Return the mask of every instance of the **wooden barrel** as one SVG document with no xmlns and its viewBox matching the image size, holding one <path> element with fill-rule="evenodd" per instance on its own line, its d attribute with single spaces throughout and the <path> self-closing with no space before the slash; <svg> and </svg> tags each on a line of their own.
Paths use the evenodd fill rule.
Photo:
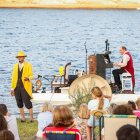
<svg viewBox="0 0 140 140">
<path fill-rule="evenodd" d="M 95 55 L 91 55 L 88 57 L 89 69 L 89 74 L 96 74 L 96 56 Z"/>
</svg>

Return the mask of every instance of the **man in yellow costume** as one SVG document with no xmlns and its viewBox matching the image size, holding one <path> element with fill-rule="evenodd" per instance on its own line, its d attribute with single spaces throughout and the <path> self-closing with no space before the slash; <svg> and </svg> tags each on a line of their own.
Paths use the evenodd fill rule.
<svg viewBox="0 0 140 140">
<path fill-rule="evenodd" d="M 30 101 L 32 97 L 32 85 L 31 80 L 33 79 L 33 75 L 32 66 L 30 63 L 25 61 L 25 57 L 27 57 L 23 51 L 20 52 L 19 51 L 16 57 L 19 61 L 19 63 L 16 63 L 14 66 L 12 77 L 11 91 L 11 95 L 15 97 L 19 110 L 21 117 L 21 122 L 25 122 L 25 118 L 23 106 L 25 105 L 25 107 L 29 110 L 30 118 L 30 122 L 34 121 L 33 120 L 33 117 L 32 102 Z"/>
</svg>

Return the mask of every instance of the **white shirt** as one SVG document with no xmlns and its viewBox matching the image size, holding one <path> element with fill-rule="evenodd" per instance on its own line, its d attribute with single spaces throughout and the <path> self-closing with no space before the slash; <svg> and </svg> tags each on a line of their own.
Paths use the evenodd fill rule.
<svg viewBox="0 0 140 140">
<path fill-rule="evenodd" d="M 38 130 L 44 131 L 42 130 L 51 123 L 52 123 L 52 113 L 48 111 L 47 112 L 43 112 L 39 113 L 37 118 L 38 122 Z"/>
<path fill-rule="evenodd" d="M 13 134 L 15 136 L 15 140 L 20 140 L 18 132 L 17 121 L 16 122 L 16 117 L 12 116 L 5 116 L 5 118 L 8 124 L 8 130 L 10 130 Z"/>
<path fill-rule="evenodd" d="M 117 64 L 121 67 L 125 67 L 130 59 L 129 55 L 125 53 L 128 51 L 126 51 L 123 55 L 123 59 L 121 63 L 119 63 Z"/>
<path fill-rule="evenodd" d="M 43 131 L 43 129 L 49 125 L 51 122 L 52 124 L 52 118 L 53 120 L 52 113 L 53 112 L 46 111 L 48 112 L 43 112 L 39 113 L 37 118 L 38 122 L 38 131 L 36 135 L 38 137 L 42 137 Z"/>
<path fill-rule="evenodd" d="M 21 71 L 24 65 L 24 62 L 22 63 L 17 64 L 19 65 L 20 72 Z"/>
<path fill-rule="evenodd" d="M 88 103 L 88 108 L 90 111 L 94 110 L 98 110 L 99 100 L 100 99 L 92 99 L 94 100 L 90 100 Z M 110 103 L 108 99 L 104 98 L 104 101 L 103 110 L 106 111 L 110 105 Z M 88 124 L 89 126 L 93 126 L 93 117 L 91 114 L 90 117 L 88 120 Z M 98 121 L 97 123 L 95 122 L 96 127 L 98 125 Z"/>
</svg>

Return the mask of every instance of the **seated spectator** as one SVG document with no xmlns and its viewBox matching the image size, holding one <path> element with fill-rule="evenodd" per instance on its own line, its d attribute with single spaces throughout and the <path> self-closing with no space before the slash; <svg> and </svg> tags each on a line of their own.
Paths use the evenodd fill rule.
<svg viewBox="0 0 140 140">
<path fill-rule="evenodd" d="M 128 124 L 126 125 L 125 125 L 120 128 L 119 129 L 116 133 L 117 139 L 118 140 L 140 140 L 140 135 L 139 131 L 135 126 Z"/>
<path fill-rule="evenodd" d="M 118 105 L 114 108 L 113 113 L 115 115 L 133 115 L 133 111 L 131 106 L 126 104 L 127 105 Z M 101 134 L 101 140 L 104 140 L 104 127 L 101 132 L 102 136 Z M 98 139 L 99 139 L 99 138 L 98 137 Z"/>
<path fill-rule="evenodd" d="M 113 114 L 114 109 L 117 107 L 117 104 L 113 103 L 112 102 L 107 110 L 108 115 L 109 114 Z"/>
<path fill-rule="evenodd" d="M 113 114 L 120 115 L 133 115 L 133 111 L 131 106 L 127 105 L 116 105 L 118 106 L 114 109 Z"/>
<path fill-rule="evenodd" d="M 12 132 L 8 130 L 4 129 L 5 130 L 0 131 L 0 140 L 15 140 L 15 138 Z"/>
<path fill-rule="evenodd" d="M 76 129 L 77 127 L 79 129 L 82 136 L 82 138 L 83 140 L 87 140 L 87 134 L 86 129 L 87 121 L 89 117 L 88 107 L 87 104 L 83 103 L 82 105 L 81 103 L 78 113 L 78 117 L 75 118 Z"/>
<path fill-rule="evenodd" d="M 89 101 L 88 106 L 89 113 L 90 112 L 93 110 L 102 110 L 107 111 L 107 110 L 110 105 L 109 100 L 105 98 L 104 97 L 102 92 L 100 88 L 99 87 L 95 87 L 91 90 L 92 94 L 92 97 L 93 99 Z M 94 126 L 93 125 L 93 117 L 91 114 L 89 120 L 88 118 L 87 129 L 87 139 L 90 140 L 91 140 L 92 134 L 92 130 L 91 132 L 92 127 L 96 127 Z"/>
<path fill-rule="evenodd" d="M 75 126 L 72 112 L 67 106 L 61 105 L 59 106 L 58 106 L 54 109 L 53 114 L 53 127 L 46 127 L 44 131 L 43 136 L 44 138 L 48 136 L 46 135 L 45 131 L 64 131 L 62 132 L 66 131 L 66 132 L 70 131 L 79 132 L 79 130 L 75 128 Z M 79 135 L 76 135 L 76 140 L 79 140 Z"/>
<path fill-rule="evenodd" d="M 131 101 L 128 101 L 128 106 L 129 104 L 132 108 L 132 110 L 136 110 L 136 106 L 135 102 Z"/>
<path fill-rule="evenodd" d="M 140 109 L 140 99 L 139 97 L 136 101 L 137 110 L 138 109 Z"/>
<path fill-rule="evenodd" d="M 15 140 L 20 140 L 18 132 L 17 122 L 16 117 L 15 117 L 11 115 L 9 115 L 8 110 L 5 104 L 0 104 L 0 114 L 1 112 L 4 116 L 8 124 L 8 130 L 9 130 L 14 134 L 15 138 Z"/>
<path fill-rule="evenodd" d="M 52 114 L 53 108 L 51 104 L 47 102 L 45 102 L 42 107 L 42 109 L 41 113 L 39 113 L 37 118 L 38 122 L 38 130 L 37 135 L 38 137 L 42 137 L 42 133 L 45 127 L 50 126 L 48 125 L 52 124 Z"/>
<path fill-rule="evenodd" d="M 5 130 L 3 129 L 8 129 L 7 122 L 3 115 L 3 114 L 0 113 L 0 131 Z"/>
<path fill-rule="evenodd" d="M 136 101 L 136 103 L 137 109 L 133 111 L 134 115 L 135 115 L 140 118 L 140 99 L 139 97 Z"/>
</svg>

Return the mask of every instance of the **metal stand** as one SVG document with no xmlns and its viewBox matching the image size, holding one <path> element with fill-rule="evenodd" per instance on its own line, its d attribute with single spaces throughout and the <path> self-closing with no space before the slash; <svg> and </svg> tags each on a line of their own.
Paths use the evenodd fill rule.
<svg viewBox="0 0 140 140">
<path fill-rule="evenodd" d="M 86 69 L 85 73 L 87 74 L 87 51 L 86 44 L 86 40 L 84 44 L 85 48 L 86 56 L 86 61 L 85 59 L 86 63 L 86 67 L 85 65 Z"/>
</svg>

